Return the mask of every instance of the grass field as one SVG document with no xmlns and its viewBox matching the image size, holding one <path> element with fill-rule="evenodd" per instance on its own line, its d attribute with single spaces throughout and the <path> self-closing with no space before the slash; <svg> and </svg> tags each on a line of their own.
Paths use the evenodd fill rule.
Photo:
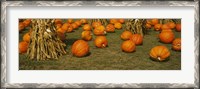
<svg viewBox="0 0 200 89">
<path fill-rule="evenodd" d="M 25 54 L 19 54 L 19 69 L 22 70 L 180 70 L 181 68 L 181 52 L 178 52 L 171 50 L 171 44 L 165 44 L 161 43 L 157 37 L 157 36 L 159 32 L 157 32 L 153 30 L 149 30 L 148 34 L 144 36 L 143 43 L 143 45 L 139 46 L 136 47 L 136 51 L 132 53 L 125 53 L 121 51 L 121 43 L 123 42 L 120 38 L 120 36 L 123 31 L 124 30 L 116 30 L 115 33 L 107 33 L 108 47 L 104 48 L 96 48 L 93 42 L 93 41 L 95 37 L 93 34 L 93 40 L 88 42 L 90 47 L 90 54 L 85 57 L 79 58 L 73 56 L 71 52 L 72 43 L 81 38 L 81 35 L 82 29 L 80 26 L 78 29 L 71 33 L 67 33 L 66 39 L 65 43 L 67 44 L 66 51 L 67 49 L 67 55 L 65 55 L 59 58 L 59 60 L 58 60 L 36 61 L 27 59 Z M 149 57 L 149 53 L 151 48 L 158 45 L 162 45 L 167 46 L 171 53 L 171 54 L 168 61 L 162 62 L 152 61 Z M 21 33 L 20 34 L 19 40 L 21 41 L 23 35 L 28 31 L 25 31 Z M 174 31 L 175 35 L 176 38 L 181 36 L 180 32 L 178 32 Z"/>
</svg>

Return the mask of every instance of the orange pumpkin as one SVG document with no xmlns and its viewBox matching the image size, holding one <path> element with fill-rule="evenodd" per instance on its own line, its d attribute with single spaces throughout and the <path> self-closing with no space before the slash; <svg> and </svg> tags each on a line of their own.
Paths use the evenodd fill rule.
<svg viewBox="0 0 200 89">
<path fill-rule="evenodd" d="M 64 23 L 61 28 L 66 31 L 69 29 L 67 28 L 71 25 L 68 23 Z"/>
<path fill-rule="evenodd" d="M 28 44 L 30 41 L 30 35 L 31 34 L 27 33 L 23 36 L 23 41 L 27 42 Z"/>
<path fill-rule="evenodd" d="M 174 32 L 170 29 L 165 29 L 160 32 Z"/>
<path fill-rule="evenodd" d="M 72 32 L 74 28 L 73 27 L 72 25 L 69 25 L 68 29 L 65 31 L 68 33 Z"/>
<path fill-rule="evenodd" d="M 108 24 L 106 27 L 106 32 L 115 32 L 115 28 L 113 24 Z"/>
<path fill-rule="evenodd" d="M 176 31 L 181 32 L 181 24 L 176 24 Z"/>
<path fill-rule="evenodd" d="M 90 41 L 92 39 L 92 35 L 91 31 L 83 31 L 82 34 L 82 39 L 86 41 Z"/>
<path fill-rule="evenodd" d="M 19 24 L 19 31 L 22 31 L 25 27 L 25 26 L 21 21 Z"/>
<path fill-rule="evenodd" d="M 176 38 L 172 43 L 172 49 L 176 51 L 181 51 L 181 38 Z"/>
<path fill-rule="evenodd" d="M 122 51 L 125 52 L 129 52 L 127 53 L 134 52 L 136 48 L 136 47 L 135 43 L 131 40 L 127 40 L 123 42 L 121 46 Z"/>
<path fill-rule="evenodd" d="M 66 21 L 70 24 L 74 22 L 73 19 L 69 19 Z"/>
<path fill-rule="evenodd" d="M 92 25 L 93 28 L 95 28 L 102 25 L 101 22 L 93 22 Z"/>
<path fill-rule="evenodd" d="M 131 40 L 137 45 L 141 45 L 143 43 L 143 39 L 142 35 L 138 34 L 134 34 L 130 37 L 130 41 Z"/>
<path fill-rule="evenodd" d="M 159 38 L 161 42 L 166 43 L 171 43 L 174 39 L 174 33 L 170 31 L 163 31 L 165 32 L 161 32 L 159 35 Z"/>
<path fill-rule="evenodd" d="M 118 22 L 116 22 L 115 24 L 114 22 L 114 27 L 117 29 L 121 29 L 122 28 L 122 24 Z"/>
<path fill-rule="evenodd" d="M 116 19 L 110 19 L 110 24 L 114 24 L 118 22 L 118 20 Z"/>
<path fill-rule="evenodd" d="M 72 25 L 73 29 L 77 29 L 78 27 L 79 26 L 75 23 L 70 24 Z"/>
<path fill-rule="evenodd" d="M 170 29 L 168 25 L 167 24 L 163 24 L 161 27 L 161 30 Z"/>
<path fill-rule="evenodd" d="M 128 31 L 124 31 L 121 35 L 121 37 L 120 35 L 121 39 L 125 40 L 129 40 L 132 35 L 133 35 L 132 32 Z"/>
<path fill-rule="evenodd" d="M 61 28 L 62 28 L 62 24 L 56 24 L 56 29 Z"/>
<path fill-rule="evenodd" d="M 72 53 L 74 56 L 81 57 L 86 56 L 89 52 L 89 46 L 87 42 L 83 40 L 78 40 L 74 42 L 72 46 Z"/>
<path fill-rule="evenodd" d="M 83 27 L 83 30 L 87 31 L 91 31 L 92 28 L 91 27 L 89 24 L 85 24 Z"/>
<path fill-rule="evenodd" d="M 172 29 L 176 27 L 176 24 L 174 22 L 170 22 L 166 24 L 168 25 L 170 29 Z"/>
<path fill-rule="evenodd" d="M 121 24 L 125 23 L 125 20 L 124 19 L 120 19 L 117 21 L 121 23 Z"/>
<path fill-rule="evenodd" d="M 106 34 L 105 27 L 101 25 L 101 26 L 96 27 L 93 31 L 94 34 L 98 36 L 103 35 L 105 35 Z"/>
<path fill-rule="evenodd" d="M 24 26 L 26 27 L 30 25 L 31 21 L 31 19 L 27 19 L 23 21 Z"/>
<path fill-rule="evenodd" d="M 151 27 L 151 25 L 147 23 L 146 22 L 145 27 L 148 29 L 152 28 Z"/>
<path fill-rule="evenodd" d="M 151 25 L 155 25 L 159 23 L 159 20 L 157 19 L 152 19 L 151 21 Z"/>
<path fill-rule="evenodd" d="M 27 42 L 23 41 L 22 40 L 19 44 L 19 53 L 26 53 L 28 48 L 28 44 L 29 45 Z"/>
<path fill-rule="evenodd" d="M 147 21 L 146 19 L 146 24 L 150 24 L 151 26 L 152 23 L 150 19 L 148 19 Z"/>
<path fill-rule="evenodd" d="M 65 39 L 66 38 L 64 33 L 57 32 L 57 34 L 61 41 L 64 41 Z"/>
<path fill-rule="evenodd" d="M 74 22 L 79 26 L 81 26 L 82 23 L 78 20 Z"/>
<path fill-rule="evenodd" d="M 87 20 L 86 19 L 82 19 L 79 21 L 83 24 L 86 24 L 87 22 Z"/>
<path fill-rule="evenodd" d="M 67 31 L 61 28 L 59 28 L 58 27 L 57 32 L 58 32 L 63 34 Z"/>
<path fill-rule="evenodd" d="M 97 48 L 98 47 L 99 48 L 103 48 L 107 46 L 108 44 L 108 42 L 105 36 L 97 36 L 94 41 L 94 42 Z"/>
<path fill-rule="evenodd" d="M 161 30 L 162 24 L 155 24 L 154 26 L 154 30 L 158 31 Z"/>
<path fill-rule="evenodd" d="M 170 52 L 167 47 L 163 46 L 155 46 L 157 47 L 153 47 L 150 51 L 150 57 L 154 60 L 158 61 L 162 61 L 166 60 L 166 57 L 167 59 L 170 55 Z"/>
<path fill-rule="evenodd" d="M 57 24 L 62 24 L 62 20 L 60 19 L 55 19 L 54 23 Z"/>
</svg>

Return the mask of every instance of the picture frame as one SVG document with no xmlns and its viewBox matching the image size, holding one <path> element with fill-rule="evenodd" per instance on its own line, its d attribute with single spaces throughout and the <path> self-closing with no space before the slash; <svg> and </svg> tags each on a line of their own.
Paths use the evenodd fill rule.
<svg viewBox="0 0 200 89">
<path fill-rule="evenodd" d="M 1 73 L 1 88 L 61 88 L 59 87 L 66 88 L 195 88 L 199 88 L 199 1 L 4 1 L 2 2 L 1 15 L 2 16 L 1 23 Z M 186 7 L 190 6 L 193 7 L 195 13 L 194 14 L 194 33 L 195 31 L 194 38 L 195 39 L 194 46 L 195 50 L 194 51 L 195 55 L 194 56 L 195 60 L 194 67 L 194 82 L 193 84 L 183 83 L 150 83 L 152 82 L 146 83 L 8 83 L 7 81 L 8 77 L 7 74 L 9 67 L 8 69 L 7 62 L 8 55 L 9 53 L 7 52 L 8 46 L 7 41 L 8 39 L 6 30 L 7 28 L 7 22 L 9 18 L 7 18 L 8 12 L 8 7 L 12 7 L 14 6 L 18 7 L 29 6 L 37 6 L 35 7 L 46 6 L 50 7 L 59 6 L 65 6 L 69 7 L 78 6 L 82 7 L 83 6 L 87 7 L 88 6 L 101 6 L 105 7 L 106 6 L 124 6 L 131 7 L 129 6 L 135 7 L 148 6 L 146 7 L 156 6 L 175 7 L 173 6 L 182 7 Z"/>
</svg>

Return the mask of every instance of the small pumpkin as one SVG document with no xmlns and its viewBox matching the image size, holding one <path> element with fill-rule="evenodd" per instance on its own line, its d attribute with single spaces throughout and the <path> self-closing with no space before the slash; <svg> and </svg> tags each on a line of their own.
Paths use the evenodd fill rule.
<svg viewBox="0 0 200 89">
<path fill-rule="evenodd" d="M 132 35 L 133 35 L 132 32 L 128 31 L 124 31 L 121 35 L 122 36 L 120 36 L 122 40 L 129 40 Z"/>
<path fill-rule="evenodd" d="M 181 24 L 176 24 L 176 31 L 181 32 Z"/>
<path fill-rule="evenodd" d="M 163 31 L 165 32 L 162 31 L 159 35 L 159 37 L 160 41 L 167 44 L 172 42 L 174 40 L 174 36 L 175 37 L 173 32 L 169 31 Z"/>
<path fill-rule="evenodd" d="M 19 53 L 26 53 L 27 52 L 28 46 L 29 44 L 25 41 L 21 41 L 19 44 Z"/>
<path fill-rule="evenodd" d="M 95 28 L 102 25 L 102 23 L 100 22 L 93 22 L 92 25 L 93 28 Z"/>
<path fill-rule="evenodd" d="M 106 32 L 115 32 L 115 28 L 113 24 L 108 24 L 106 27 Z"/>
<path fill-rule="evenodd" d="M 79 26 L 81 26 L 82 23 L 78 20 L 74 22 Z"/>
<path fill-rule="evenodd" d="M 60 19 L 55 19 L 54 23 L 57 25 L 58 24 L 62 24 L 62 20 Z"/>
<path fill-rule="evenodd" d="M 30 41 L 30 36 L 29 32 L 27 33 L 23 36 L 23 41 L 27 42 L 28 44 Z"/>
<path fill-rule="evenodd" d="M 137 45 L 142 45 L 143 41 L 143 39 L 142 35 L 138 34 L 134 34 L 130 37 L 130 41 L 131 40 Z"/>
<path fill-rule="evenodd" d="M 119 23 L 124 24 L 125 22 L 125 20 L 123 19 L 119 19 L 118 22 L 121 22 Z"/>
<path fill-rule="evenodd" d="M 150 24 L 151 26 L 152 23 L 150 19 L 147 19 L 146 22 L 146 24 Z"/>
<path fill-rule="evenodd" d="M 134 52 L 136 48 L 136 47 L 135 43 L 131 40 L 127 40 L 123 42 L 121 46 L 122 51 L 125 52 L 129 52 L 127 53 Z"/>
<path fill-rule="evenodd" d="M 67 31 L 70 24 L 68 23 L 64 23 L 61 28 L 66 31 Z"/>
<path fill-rule="evenodd" d="M 166 24 L 164 24 L 161 26 L 161 30 L 170 29 L 170 27 Z"/>
<path fill-rule="evenodd" d="M 105 27 L 101 25 L 101 26 L 96 27 L 93 31 L 93 32 L 96 36 L 105 35 L 106 34 Z"/>
<path fill-rule="evenodd" d="M 108 42 L 105 36 L 97 36 L 94 41 L 96 47 L 101 48 L 105 48 L 108 44 Z"/>
<path fill-rule="evenodd" d="M 152 19 L 151 21 L 151 25 L 155 25 L 159 23 L 159 20 L 157 19 Z"/>
<path fill-rule="evenodd" d="M 86 24 L 87 22 L 87 20 L 86 19 L 82 19 L 79 21 L 83 24 Z"/>
<path fill-rule="evenodd" d="M 172 29 L 176 27 L 176 24 L 173 22 L 168 22 L 167 25 L 168 25 L 170 29 Z"/>
<path fill-rule="evenodd" d="M 114 24 L 118 22 L 118 20 L 116 19 L 110 19 L 110 23 L 109 21 L 110 24 Z"/>
<path fill-rule="evenodd" d="M 92 28 L 91 27 L 89 24 L 85 24 L 83 27 L 83 30 L 86 31 L 91 31 Z"/>
<path fill-rule="evenodd" d="M 56 29 L 61 28 L 62 28 L 62 24 L 56 24 Z"/>
<path fill-rule="evenodd" d="M 163 61 L 167 59 L 170 55 L 170 52 L 166 46 L 156 46 L 151 49 L 149 54 L 152 59 L 158 61 Z"/>
<path fill-rule="evenodd" d="M 114 22 L 114 27 L 117 29 L 121 29 L 122 28 L 122 24 L 118 22 L 116 22 L 115 24 Z"/>
<path fill-rule="evenodd" d="M 69 25 L 68 29 L 65 31 L 68 33 L 72 32 L 74 28 L 73 27 L 72 25 Z"/>
<path fill-rule="evenodd" d="M 56 31 L 64 34 L 66 31 L 67 30 L 61 29 L 63 28 L 58 28 Z"/>
<path fill-rule="evenodd" d="M 176 51 L 181 51 L 181 38 L 175 38 L 177 39 L 173 40 L 172 45 L 172 49 Z"/>
<path fill-rule="evenodd" d="M 155 24 L 154 27 L 155 32 L 156 31 L 160 31 L 162 26 L 162 24 Z"/>
<path fill-rule="evenodd" d="M 74 22 L 73 19 L 69 19 L 66 21 L 70 24 L 72 24 Z"/>
<path fill-rule="evenodd" d="M 19 22 L 19 31 L 21 32 L 25 27 L 25 25 L 21 22 Z"/>
<path fill-rule="evenodd" d="M 87 42 L 83 40 L 78 40 L 74 42 L 72 46 L 72 54 L 77 57 L 81 57 L 86 56 L 89 52 L 89 46 Z"/>
<path fill-rule="evenodd" d="M 146 23 L 145 26 L 148 30 L 149 29 L 151 28 L 151 24 Z"/>
<path fill-rule="evenodd" d="M 75 23 L 70 24 L 72 25 L 73 29 L 77 29 L 78 27 L 79 26 Z"/>
<path fill-rule="evenodd" d="M 83 31 L 81 34 L 83 35 L 81 36 L 83 40 L 88 41 L 92 40 L 92 35 L 91 31 Z"/>
<path fill-rule="evenodd" d="M 31 21 L 31 19 L 27 19 L 23 21 L 24 26 L 26 27 L 30 25 Z"/>
</svg>

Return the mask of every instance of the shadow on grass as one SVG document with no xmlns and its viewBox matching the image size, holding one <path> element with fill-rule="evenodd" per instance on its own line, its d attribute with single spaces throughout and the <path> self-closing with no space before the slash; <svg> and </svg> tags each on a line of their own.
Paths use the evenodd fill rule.
<svg viewBox="0 0 200 89">
<path fill-rule="evenodd" d="M 65 43 L 69 46 L 73 45 L 74 42 L 80 39 L 72 38 L 70 38 L 66 40 L 65 39 Z"/>
<path fill-rule="evenodd" d="M 162 61 L 157 60 L 150 57 L 149 57 L 152 61 L 159 62 L 168 62 L 170 58 L 171 57 L 169 57 Z"/>
</svg>

